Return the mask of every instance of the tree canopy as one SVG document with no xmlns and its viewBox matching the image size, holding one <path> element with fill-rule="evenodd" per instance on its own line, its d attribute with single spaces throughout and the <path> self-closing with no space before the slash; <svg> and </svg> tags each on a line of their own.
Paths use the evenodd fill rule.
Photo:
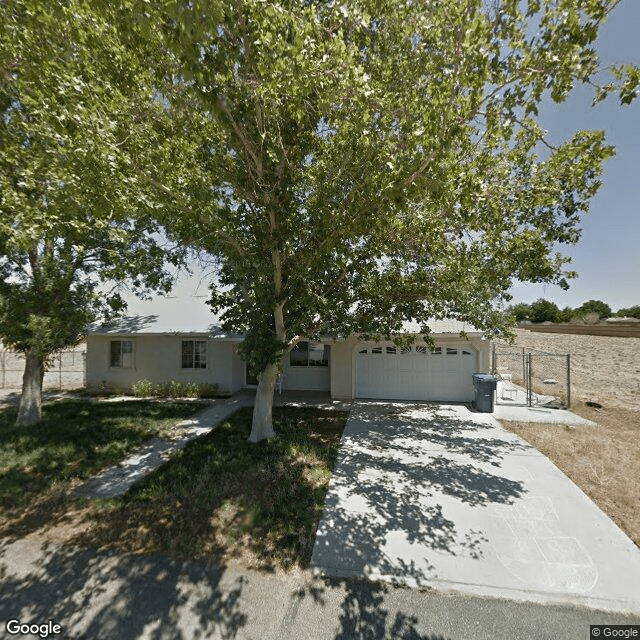
<svg viewBox="0 0 640 640">
<path fill-rule="evenodd" d="M 598 300 L 589 300 L 576 309 L 575 314 L 580 317 L 585 316 L 590 313 L 596 313 L 601 318 L 609 318 L 612 314 L 611 307 L 605 302 Z"/>
<path fill-rule="evenodd" d="M 555 252 L 556 246 L 578 242 L 580 217 L 599 188 L 602 163 L 614 153 L 600 131 L 580 131 L 558 147 L 549 143 L 536 119 L 540 102 L 547 97 L 561 103 L 579 81 L 597 85 L 596 101 L 614 86 L 597 84 L 598 59 L 594 44 L 598 29 L 615 2 L 562 0 L 555 2 L 506 0 L 488 5 L 480 0 L 402 3 L 365 0 L 350 4 L 247 0 L 241 4 L 220 2 L 212 16 L 197 1 L 163 24 L 167 46 L 176 59 L 182 79 L 167 98 L 173 112 L 192 115 L 182 140 L 184 152 L 166 183 L 169 192 L 180 193 L 180 214 L 164 220 L 182 238 L 218 257 L 219 274 L 210 302 L 228 329 L 247 332 L 242 354 L 260 374 L 252 440 L 271 435 L 269 405 L 279 361 L 300 339 L 354 333 L 389 337 L 400 330 L 403 320 L 447 316 L 465 320 L 482 329 L 509 333 L 508 316 L 500 311 L 513 280 L 568 285 L 567 258 Z M 630 101 L 637 85 L 636 69 L 619 68 L 621 102 Z"/>
<path fill-rule="evenodd" d="M 119 16 L 93 10 L 85 3 L 74 0 L 53 3 L 30 0 L 2 3 L 2 24 L 0 28 L 0 301 L 0 340 L 27 355 L 27 361 L 19 421 L 34 421 L 40 418 L 40 387 L 48 355 L 81 340 L 90 321 L 118 313 L 124 306 L 118 290 L 104 291 L 99 285 L 129 283 L 138 292 L 166 290 L 171 284 L 164 265 L 168 259 L 178 262 L 181 256 L 160 243 L 154 214 L 154 191 L 139 168 L 149 156 L 148 149 L 161 144 L 171 126 L 136 52 L 122 40 L 113 22 Z"/>
</svg>

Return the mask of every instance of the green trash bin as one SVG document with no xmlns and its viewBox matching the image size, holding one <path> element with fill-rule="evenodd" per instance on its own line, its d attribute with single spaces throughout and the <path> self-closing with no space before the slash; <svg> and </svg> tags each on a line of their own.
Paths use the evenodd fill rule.
<svg viewBox="0 0 640 640">
<path fill-rule="evenodd" d="M 472 375 L 475 392 L 474 406 L 478 412 L 491 413 L 494 411 L 494 394 L 497 387 L 497 379 L 494 375 L 474 373 Z"/>
</svg>

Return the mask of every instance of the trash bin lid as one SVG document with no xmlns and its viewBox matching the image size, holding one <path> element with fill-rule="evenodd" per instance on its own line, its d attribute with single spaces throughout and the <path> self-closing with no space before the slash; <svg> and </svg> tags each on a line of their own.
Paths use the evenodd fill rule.
<svg viewBox="0 0 640 640">
<path fill-rule="evenodd" d="M 493 375 L 489 374 L 474 373 L 472 376 L 474 380 L 474 381 L 483 382 L 497 382 L 497 377 Z"/>
</svg>

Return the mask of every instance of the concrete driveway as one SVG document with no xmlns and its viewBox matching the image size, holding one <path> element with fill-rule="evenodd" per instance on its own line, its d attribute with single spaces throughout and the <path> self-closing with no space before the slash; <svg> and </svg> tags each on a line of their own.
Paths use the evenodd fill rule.
<svg viewBox="0 0 640 640">
<path fill-rule="evenodd" d="M 491 415 L 472 412 L 466 406 L 401 402 L 357 401 L 344 431 L 338 462 L 326 497 L 326 509 L 318 529 L 311 566 L 321 574 L 336 577 L 362 576 L 415 586 L 544 603 L 570 603 L 619 612 L 640 612 L 640 550 L 588 497 L 537 450 L 501 427 Z"/>
</svg>

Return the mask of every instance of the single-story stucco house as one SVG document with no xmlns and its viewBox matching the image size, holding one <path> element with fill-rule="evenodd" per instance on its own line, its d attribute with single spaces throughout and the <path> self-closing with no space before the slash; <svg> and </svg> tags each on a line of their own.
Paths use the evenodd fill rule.
<svg viewBox="0 0 640 640">
<path fill-rule="evenodd" d="M 472 373 L 490 371 L 490 342 L 482 337 L 482 333 L 458 321 L 429 321 L 435 343 L 433 350 L 420 340 L 407 347 L 396 346 L 391 342 L 365 341 L 355 336 L 337 339 L 327 338 L 317 342 L 302 342 L 284 358 L 282 387 L 287 390 L 328 392 L 336 400 L 367 398 L 468 402 L 474 399 Z M 182 381 L 217 384 L 221 393 L 234 393 L 243 388 L 255 387 L 257 381 L 236 352 L 243 336 L 225 332 L 216 324 L 182 328 L 163 323 L 157 315 L 124 317 L 110 326 L 94 326 L 88 331 L 86 361 L 87 386 L 91 389 L 128 389 L 138 380 L 147 379 L 153 382 Z M 418 334 L 419 326 L 406 324 L 405 331 Z"/>
</svg>

